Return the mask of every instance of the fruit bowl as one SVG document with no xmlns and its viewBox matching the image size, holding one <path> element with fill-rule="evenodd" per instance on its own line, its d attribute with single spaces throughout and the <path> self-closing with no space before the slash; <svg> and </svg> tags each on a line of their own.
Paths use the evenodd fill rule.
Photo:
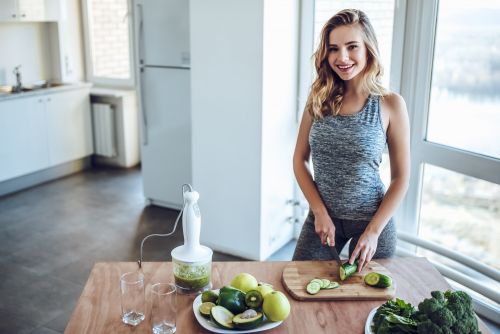
<svg viewBox="0 0 500 334">
<path fill-rule="evenodd" d="M 263 331 L 271 329 L 276 327 L 280 325 L 283 321 L 273 322 L 266 319 L 259 326 L 255 328 L 246 330 L 234 329 L 224 329 L 220 327 L 214 323 L 208 318 L 203 317 L 199 312 L 199 308 L 202 302 L 201 299 L 201 293 L 193 300 L 193 311 L 196 319 L 201 326 L 206 329 L 212 332 L 217 333 L 251 333 Z M 218 291 L 219 290 L 213 290 Z"/>
</svg>

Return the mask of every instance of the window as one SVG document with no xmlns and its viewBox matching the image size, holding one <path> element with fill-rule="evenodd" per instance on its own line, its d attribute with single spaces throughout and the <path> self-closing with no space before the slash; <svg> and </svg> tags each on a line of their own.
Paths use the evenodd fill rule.
<svg viewBox="0 0 500 334">
<path fill-rule="evenodd" d="M 439 4 L 435 43 L 427 138 L 430 141 L 493 157 L 500 158 L 500 72 L 500 3 L 491 1 L 462 1 L 442 0 Z"/>
<path fill-rule="evenodd" d="M 434 166 L 426 163 L 424 169 L 419 234 L 423 238 L 437 243 L 450 249 L 480 260 L 490 266 L 500 269 L 498 237 L 500 236 L 500 185 L 492 183 Z"/>
<path fill-rule="evenodd" d="M 500 5 L 497 1 L 483 0 L 471 1 L 441 0 L 437 2 L 408 2 L 408 12 L 420 14 L 409 17 L 405 35 L 405 51 L 401 91 L 406 100 L 410 114 L 412 134 L 411 144 L 412 162 L 412 171 L 410 187 L 403 206 L 404 210 L 403 230 L 462 254 L 467 255 L 489 266 L 500 268 L 498 260 L 498 226 L 500 222 L 500 137 L 499 133 L 500 117 L 500 48 Z"/>
<path fill-rule="evenodd" d="M 128 0 L 84 0 L 84 10 L 85 14 L 84 18 L 86 38 L 86 53 L 87 75 L 89 81 L 106 85 L 129 86 L 133 85 L 133 74 L 131 44 L 131 26 L 128 4 Z"/>
</svg>

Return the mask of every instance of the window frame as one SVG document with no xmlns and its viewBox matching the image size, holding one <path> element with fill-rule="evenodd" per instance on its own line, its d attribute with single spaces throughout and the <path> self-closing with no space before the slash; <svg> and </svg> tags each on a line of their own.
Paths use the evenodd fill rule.
<svg viewBox="0 0 500 334">
<path fill-rule="evenodd" d="M 89 14 L 91 10 L 91 0 L 82 0 L 81 7 L 82 5 L 82 15 L 83 33 L 85 56 L 85 72 L 87 81 L 102 86 L 122 88 L 135 88 L 135 76 L 136 78 L 135 67 L 134 42 L 132 11 L 132 0 L 127 0 L 128 13 L 127 11 L 129 46 L 129 69 L 130 77 L 127 79 L 114 79 L 95 75 L 93 71 L 93 65 L 92 56 L 93 52 L 91 40 L 91 32 L 90 28 L 92 23 L 90 22 L 91 18 Z"/>
<path fill-rule="evenodd" d="M 399 226 L 401 230 L 414 235 L 418 235 L 421 194 L 423 183 L 423 169 L 425 163 L 500 185 L 500 159 L 495 158 L 432 142 L 426 140 L 429 111 L 436 30 L 437 26 L 439 1 L 409 1 L 406 10 L 405 45 L 402 66 L 400 91 L 406 101 L 410 119 L 411 137 L 411 182 L 406 196 L 401 206 Z"/>
</svg>

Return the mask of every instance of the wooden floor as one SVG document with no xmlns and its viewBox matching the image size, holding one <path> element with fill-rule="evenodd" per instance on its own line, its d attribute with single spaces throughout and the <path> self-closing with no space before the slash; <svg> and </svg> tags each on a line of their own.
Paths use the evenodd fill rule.
<svg viewBox="0 0 500 334">
<path fill-rule="evenodd" d="M 98 261 L 136 261 L 139 256 L 140 241 L 147 235 L 153 233 L 167 233 L 172 230 L 178 211 L 146 205 L 142 192 L 140 169 L 101 169 L 90 170 L 0 198 L 0 333 L 63 333 L 69 318 L 94 263 Z M 144 248 L 144 261 L 169 261 L 171 249 L 183 243 L 181 223 L 172 237 L 149 239 Z M 215 252 L 213 261 L 237 260 L 241 258 Z"/>
</svg>

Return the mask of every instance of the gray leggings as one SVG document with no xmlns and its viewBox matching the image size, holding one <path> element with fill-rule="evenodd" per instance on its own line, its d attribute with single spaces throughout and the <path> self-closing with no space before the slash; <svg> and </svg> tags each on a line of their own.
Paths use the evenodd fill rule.
<svg viewBox="0 0 500 334">
<path fill-rule="evenodd" d="M 333 260 L 330 250 L 326 246 L 321 244 L 321 240 L 319 236 L 315 231 L 314 220 L 314 215 L 310 212 L 303 225 L 294 253 L 292 260 L 296 261 L 309 260 Z M 364 231 L 369 222 L 365 221 L 358 221 L 332 218 L 336 229 L 335 236 L 335 247 L 339 254 L 349 240 L 352 239 L 349 246 L 349 255 L 352 253 L 361 235 Z M 397 235 L 394 221 L 391 219 L 385 227 L 379 237 L 376 252 L 372 258 L 387 258 L 393 256 L 395 252 Z"/>
</svg>

